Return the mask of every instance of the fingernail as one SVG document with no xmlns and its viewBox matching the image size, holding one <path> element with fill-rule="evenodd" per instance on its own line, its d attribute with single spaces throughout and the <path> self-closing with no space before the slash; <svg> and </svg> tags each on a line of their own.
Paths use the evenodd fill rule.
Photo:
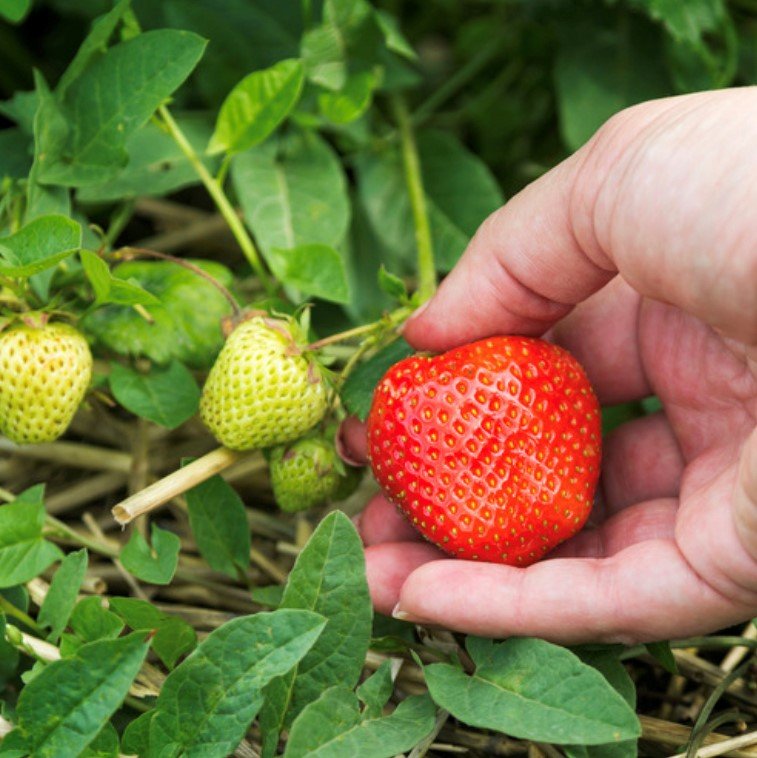
<svg viewBox="0 0 757 758">
<path fill-rule="evenodd" d="M 400 605 L 398 602 L 393 609 L 391 614 L 393 618 L 403 621 L 407 621 L 411 619 L 411 615 L 408 613 L 400 609 Z"/>
<path fill-rule="evenodd" d="M 340 424 L 335 440 L 336 449 L 338 454 L 344 462 L 353 467 L 361 467 L 365 464 L 358 459 L 350 449 L 347 443 L 343 428 L 343 424 Z"/>
</svg>

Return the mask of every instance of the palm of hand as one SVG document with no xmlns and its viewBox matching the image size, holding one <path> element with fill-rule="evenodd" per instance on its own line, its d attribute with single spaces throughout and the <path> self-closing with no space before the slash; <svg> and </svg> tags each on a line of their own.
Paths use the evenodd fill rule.
<svg viewBox="0 0 757 758">
<path fill-rule="evenodd" d="M 757 415 L 757 371 L 744 346 L 725 340 L 695 319 L 674 308 L 634 297 L 636 335 L 623 335 L 635 341 L 633 370 L 626 355 L 616 365 L 597 367 L 599 396 L 642 396 L 652 391 L 660 397 L 667 412 L 628 423 L 608 439 L 603 470 L 603 496 L 592 517 L 592 527 L 559 548 L 550 558 L 526 570 L 446 559 L 434 548 L 422 542 L 383 499 L 377 498 L 367 507 L 360 525 L 367 547 L 369 579 L 378 609 L 388 613 L 398 598 L 411 617 L 472 633 L 489 635 L 534 634 L 566 642 L 586 640 L 627 641 L 679 637 L 724 626 L 749 617 L 757 610 L 757 542 L 750 555 L 735 517 L 740 450 L 754 428 Z M 602 323 L 594 341 L 605 341 L 614 319 L 597 318 L 596 305 L 616 296 L 617 292 L 601 293 L 557 330 L 558 338 L 578 332 L 591 344 L 592 324 Z M 592 372 L 592 345 L 565 339 Z"/>
</svg>

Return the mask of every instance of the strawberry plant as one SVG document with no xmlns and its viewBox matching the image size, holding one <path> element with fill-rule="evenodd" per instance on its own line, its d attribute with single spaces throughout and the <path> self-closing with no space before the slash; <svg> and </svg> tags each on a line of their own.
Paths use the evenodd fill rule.
<svg viewBox="0 0 757 758">
<path fill-rule="evenodd" d="M 423 756 L 466 751 L 473 755 L 621 756 L 733 750 L 750 755 L 757 704 L 752 690 L 752 631 L 641 645 L 560 646 L 537 638 L 484 639 L 411 624 L 373 612 L 361 539 L 350 519 L 380 487 L 428 537 L 456 555 L 526 565 L 577 531 L 589 517 L 599 469 L 600 432 L 659 409 L 655 399 L 601 409 L 573 357 L 545 342 L 506 336 L 433 357 L 413 355 L 400 329 L 452 268 L 480 223 L 512 194 L 584 143 L 609 116 L 628 105 L 657 96 L 757 82 L 757 10 L 751 0 L 539 2 L 413 3 L 390 0 L 67 0 L 0 0 L 0 537 L 0 756 Z M 350 415 L 367 420 L 374 478 L 341 460 L 337 425 Z M 511 439 L 513 451 L 494 450 L 498 438 Z M 454 483 L 440 462 L 463 470 Z M 408 459 L 419 468 L 405 483 Z"/>
</svg>

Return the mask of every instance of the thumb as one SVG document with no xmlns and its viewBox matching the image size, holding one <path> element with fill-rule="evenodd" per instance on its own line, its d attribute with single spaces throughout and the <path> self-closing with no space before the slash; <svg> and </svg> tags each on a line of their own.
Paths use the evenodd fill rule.
<svg viewBox="0 0 757 758">
<path fill-rule="evenodd" d="M 538 336 L 570 311 L 572 307 L 605 284 L 615 273 L 611 263 L 600 266 L 589 258 L 577 242 L 570 216 L 571 194 L 581 156 L 579 152 L 527 187 L 485 221 L 474 236 L 456 267 L 441 284 L 436 294 L 407 323 L 402 335 L 417 348 L 438 351 L 492 335 L 514 333 Z"/>
<path fill-rule="evenodd" d="M 485 221 L 459 262 L 424 311 L 408 323 L 404 336 L 419 349 L 440 350 L 498 333 L 540 334 L 618 272 L 639 294 L 673 304 L 724 333 L 747 344 L 757 344 L 757 303 L 752 282 L 757 271 L 757 251 L 752 242 L 757 226 L 752 209 L 757 201 L 757 153 L 752 149 L 757 132 L 757 86 L 656 100 L 623 111 L 608 121 L 582 149 L 522 191 Z"/>
</svg>

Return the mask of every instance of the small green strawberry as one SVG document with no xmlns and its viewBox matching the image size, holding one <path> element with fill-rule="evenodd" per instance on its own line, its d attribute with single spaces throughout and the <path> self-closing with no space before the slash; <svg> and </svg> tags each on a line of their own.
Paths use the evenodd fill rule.
<svg viewBox="0 0 757 758">
<path fill-rule="evenodd" d="M 11 440 L 19 444 L 48 442 L 56 439 L 65 432 L 81 402 L 91 380 L 92 368 L 92 357 L 85 338 L 73 327 L 65 323 L 43 323 L 33 326 L 25 324 L 11 327 L 0 335 L 0 431 Z"/>
<path fill-rule="evenodd" d="M 287 512 L 297 512 L 320 504 L 329 500 L 340 500 L 352 494 L 360 481 L 362 470 L 346 466 L 341 460 L 332 441 L 323 437 L 305 437 L 287 446 L 276 447 L 271 453 L 269 462 L 272 487 L 276 501 L 281 509 Z"/>
<path fill-rule="evenodd" d="M 295 323 L 278 318 L 256 315 L 238 325 L 231 333 L 209 374 L 202 393 L 200 410 L 203 421 L 219 442 L 230 449 L 243 450 L 280 445 L 299 438 L 322 419 L 327 409 L 328 397 L 322 370 L 312 357 L 303 353 L 298 345 L 300 329 Z"/>
</svg>

